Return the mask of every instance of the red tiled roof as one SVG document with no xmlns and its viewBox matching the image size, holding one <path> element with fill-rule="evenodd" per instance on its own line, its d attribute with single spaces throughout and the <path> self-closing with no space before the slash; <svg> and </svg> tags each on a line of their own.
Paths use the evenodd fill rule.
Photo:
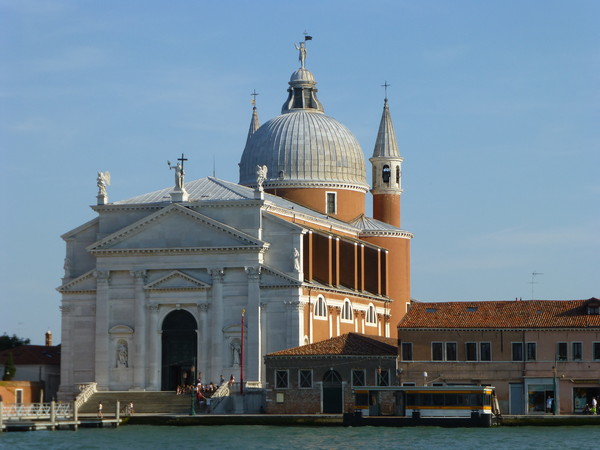
<svg viewBox="0 0 600 450">
<path fill-rule="evenodd" d="M 390 355 L 397 356 L 398 351 L 396 339 L 352 333 L 348 333 L 343 335 L 315 343 L 271 353 L 266 356 L 324 356 L 328 355 L 351 356 Z"/>
<path fill-rule="evenodd" d="M 412 303 L 408 312 L 402 319 L 398 325 L 398 329 L 419 328 L 444 328 L 455 329 L 478 328 L 504 328 L 508 329 L 521 328 L 577 328 L 600 327 L 600 314 L 588 314 L 588 306 L 600 306 L 600 300 L 593 298 L 586 300 L 559 300 L 490 301 L 470 302 L 456 302 Z"/>
<path fill-rule="evenodd" d="M 0 351 L 0 364 L 5 364 L 9 354 L 12 353 L 13 359 L 15 365 L 56 365 L 60 364 L 60 345 L 54 346 L 30 345 L 21 345 L 21 346 Z"/>
</svg>

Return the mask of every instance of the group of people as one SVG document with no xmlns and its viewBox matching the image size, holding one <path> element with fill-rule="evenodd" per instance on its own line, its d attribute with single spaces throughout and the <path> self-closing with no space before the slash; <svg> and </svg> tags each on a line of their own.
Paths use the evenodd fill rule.
<svg viewBox="0 0 600 450">
<path fill-rule="evenodd" d="M 127 415 L 132 416 L 134 415 L 134 404 L 131 400 L 126 407 L 124 411 Z M 102 402 L 98 402 L 97 413 L 97 417 L 101 419 L 103 419 L 103 406 Z"/>
</svg>

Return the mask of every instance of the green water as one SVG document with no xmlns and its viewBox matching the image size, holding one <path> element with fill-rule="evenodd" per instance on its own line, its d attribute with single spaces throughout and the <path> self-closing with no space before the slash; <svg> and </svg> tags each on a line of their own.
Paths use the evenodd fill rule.
<svg viewBox="0 0 600 450">
<path fill-rule="evenodd" d="M 13 432 L 0 434 L 0 448 L 13 449 L 185 449 L 193 448 L 226 449 L 366 449 L 392 449 L 397 448 L 434 450 L 461 449 L 495 450 L 502 449 L 592 449 L 600 447 L 600 427 L 593 426 L 571 427 L 506 427 L 482 429 L 468 428 L 455 428 L 451 429 L 432 427 L 398 428 L 372 427 L 347 428 L 339 427 L 285 427 L 263 426 L 195 426 L 184 427 L 150 426 L 122 426 L 116 429 L 81 429 L 77 431 L 53 431 Z"/>
</svg>

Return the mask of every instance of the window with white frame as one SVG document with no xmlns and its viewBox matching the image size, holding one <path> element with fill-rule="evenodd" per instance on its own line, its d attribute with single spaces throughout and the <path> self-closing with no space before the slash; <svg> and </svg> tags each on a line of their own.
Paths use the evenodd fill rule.
<svg viewBox="0 0 600 450">
<path fill-rule="evenodd" d="M 456 342 L 446 342 L 446 360 L 449 361 L 456 361 L 457 359 L 457 346 Z"/>
<path fill-rule="evenodd" d="M 600 342 L 594 342 L 593 345 L 593 355 L 592 353 L 593 360 L 597 361 L 600 360 Z"/>
<path fill-rule="evenodd" d="M 466 361 L 477 361 L 477 343 L 475 342 L 467 342 L 465 345 L 466 354 L 465 357 Z"/>
<path fill-rule="evenodd" d="M 315 317 L 324 318 L 328 317 L 327 316 L 327 311 L 325 299 L 321 296 L 320 295 L 317 299 L 315 307 Z"/>
<path fill-rule="evenodd" d="M 369 324 L 375 324 L 376 322 L 376 316 L 375 307 L 371 304 L 368 309 L 367 311 L 366 318 L 366 323 Z"/>
<path fill-rule="evenodd" d="M 572 360 L 582 360 L 582 342 L 572 342 Z"/>
<path fill-rule="evenodd" d="M 566 361 L 568 357 L 568 346 L 567 342 L 558 342 L 557 345 L 557 359 L 560 361 Z"/>
<path fill-rule="evenodd" d="M 442 361 L 444 360 L 443 349 L 443 343 L 441 342 L 433 342 L 431 343 L 432 351 L 432 360 L 435 361 Z"/>
<path fill-rule="evenodd" d="M 515 361 L 523 361 L 524 357 L 523 352 L 523 343 L 521 342 L 513 342 L 512 345 L 512 360 Z"/>
<path fill-rule="evenodd" d="M 388 369 L 384 369 L 378 368 L 376 371 L 376 375 L 377 385 L 380 386 L 389 386 L 390 382 L 390 378 L 389 371 Z"/>
<path fill-rule="evenodd" d="M 336 192 L 327 192 L 326 195 L 326 213 L 329 214 L 336 214 L 337 210 L 337 196 Z"/>
<path fill-rule="evenodd" d="M 275 387 L 278 389 L 287 389 L 289 386 L 289 374 L 288 370 L 276 370 L 275 373 Z"/>
<path fill-rule="evenodd" d="M 527 342 L 526 345 L 526 360 L 529 361 L 536 361 L 537 359 L 537 344 L 534 342 Z"/>
<path fill-rule="evenodd" d="M 344 321 L 352 321 L 353 319 L 352 306 L 349 300 L 345 299 L 342 309 L 341 319 Z"/>
<path fill-rule="evenodd" d="M 352 385 L 355 386 L 364 386 L 366 385 L 366 381 L 365 370 L 363 369 L 353 369 L 352 372 Z"/>
<path fill-rule="evenodd" d="M 401 357 L 402 361 L 412 361 L 413 359 L 413 346 L 412 342 L 402 342 L 401 345 L 401 353 L 402 351 Z"/>
<path fill-rule="evenodd" d="M 299 387 L 302 388 L 312 388 L 312 370 L 308 369 L 302 369 L 300 370 L 299 371 Z"/>
<path fill-rule="evenodd" d="M 480 361 L 491 361 L 491 343 L 489 342 L 480 342 L 479 347 L 480 352 L 479 353 L 479 357 Z"/>
</svg>

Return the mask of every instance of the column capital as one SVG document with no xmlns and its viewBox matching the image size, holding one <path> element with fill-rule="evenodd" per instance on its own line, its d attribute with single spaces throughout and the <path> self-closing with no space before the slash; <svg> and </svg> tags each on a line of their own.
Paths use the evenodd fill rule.
<svg viewBox="0 0 600 450">
<path fill-rule="evenodd" d="M 94 270 L 93 275 L 98 281 L 109 282 L 110 280 L 110 270 Z"/>
<path fill-rule="evenodd" d="M 198 310 L 202 313 L 207 313 L 209 310 L 211 305 L 204 303 L 198 305 Z"/>
<path fill-rule="evenodd" d="M 60 305 L 59 308 L 61 312 L 62 315 L 69 315 L 72 311 L 73 313 L 74 308 L 72 305 Z"/>
<path fill-rule="evenodd" d="M 146 278 L 147 272 L 146 270 L 131 270 L 130 273 L 131 276 L 137 280 L 139 280 L 143 282 Z"/>
<path fill-rule="evenodd" d="M 222 282 L 224 277 L 224 268 L 207 268 L 208 273 L 211 275 L 213 281 L 216 282 Z"/>
<path fill-rule="evenodd" d="M 149 304 L 147 307 L 150 312 L 156 312 L 160 309 L 160 305 L 156 304 Z"/>
<path fill-rule="evenodd" d="M 288 310 L 297 311 L 303 311 L 304 309 L 305 303 L 297 301 L 287 301 L 289 302 L 284 302 L 285 305 Z"/>
<path fill-rule="evenodd" d="M 247 274 L 249 280 L 259 280 L 260 278 L 261 270 L 261 266 L 255 266 L 253 267 L 247 266 L 243 268 Z"/>
</svg>

